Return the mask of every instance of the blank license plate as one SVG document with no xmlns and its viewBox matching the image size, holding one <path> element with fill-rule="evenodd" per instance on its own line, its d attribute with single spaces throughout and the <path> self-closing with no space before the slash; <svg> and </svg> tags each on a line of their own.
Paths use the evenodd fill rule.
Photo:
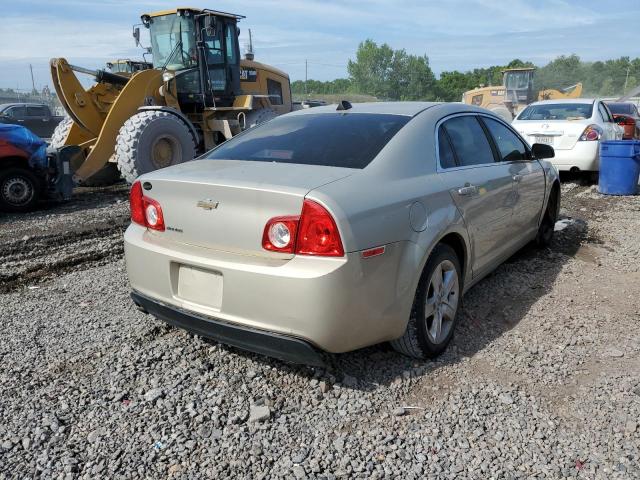
<svg viewBox="0 0 640 480">
<path fill-rule="evenodd" d="M 184 300 L 216 309 L 220 309 L 222 300 L 223 288 L 223 277 L 220 273 L 180 264 L 178 274 L 178 297 Z"/>
<path fill-rule="evenodd" d="M 535 139 L 536 143 L 542 143 L 550 145 L 553 145 L 553 137 L 549 136 L 536 136 Z"/>
</svg>

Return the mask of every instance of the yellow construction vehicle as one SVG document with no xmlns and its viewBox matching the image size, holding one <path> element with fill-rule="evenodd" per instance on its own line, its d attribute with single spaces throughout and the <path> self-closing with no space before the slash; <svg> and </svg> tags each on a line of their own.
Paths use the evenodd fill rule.
<svg viewBox="0 0 640 480">
<path fill-rule="evenodd" d="M 582 93 L 582 82 L 561 90 L 545 89 L 538 92 L 537 99 L 533 89 L 533 83 L 535 68 L 513 68 L 503 70 L 503 84 L 499 86 L 483 86 L 463 93 L 462 103 L 474 105 L 489 109 L 510 123 L 516 115 L 527 105 L 536 100 L 571 98 L 579 98 Z"/>
<path fill-rule="evenodd" d="M 78 145 L 85 155 L 72 166 L 75 183 L 93 184 L 107 181 L 120 172 L 128 182 L 146 172 L 187 161 L 247 128 L 292 110 L 290 82 L 287 74 L 275 68 L 254 61 L 251 49 L 244 60 L 240 58 L 238 21 L 244 16 L 206 9 L 179 8 L 141 15 L 142 25 L 149 30 L 151 45 L 148 49 L 153 57 L 153 68 L 140 70 L 129 74 L 87 70 L 70 64 L 62 57 L 50 61 L 53 83 L 59 98 L 69 117 L 52 139 L 52 146 Z M 86 90 L 76 76 L 76 72 L 93 75 L 97 82 Z M 140 27 L 134 27 L 134 39 L 140 45 Z"/>
</svg>

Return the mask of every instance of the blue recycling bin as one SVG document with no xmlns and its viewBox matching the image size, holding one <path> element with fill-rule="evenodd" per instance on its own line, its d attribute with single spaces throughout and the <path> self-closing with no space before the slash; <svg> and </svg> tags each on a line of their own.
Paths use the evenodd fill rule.
<svg viewBox="0 0 640 480">
<path fill-rule="evenodd" d="M 636 140 L 618 140 L 614 141 L 607 141 L 601 142 L 600 149 L 599 192 L 604 194 L 613 195 L 633 195 L 637 193 L 640 174 L 640 141 Z"/>
</svg>

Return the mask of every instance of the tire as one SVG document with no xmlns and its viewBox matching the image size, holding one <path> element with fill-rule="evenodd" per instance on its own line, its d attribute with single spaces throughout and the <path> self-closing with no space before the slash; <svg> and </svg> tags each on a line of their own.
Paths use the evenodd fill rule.
<svg viewBox="0 0 640 480">
<path fill-rule="evenodd" d="M 132 183 L 138 176 L 152 171 L 192 160 L 196 154 L 196 145 L 192 134 L 187 125 L 177 116 L 165 111 L 142 111 L 129 118 L 120 129 L 116 142 L 115 154 L 118 168 L 127 182 Z"/>
<path fill-rule="evenodd" d="M 500 117 L 505 121 L 509 123 L 511 123 L 513 119 L 513 116 L 509 110 L 505 107 L 496 107 L 491 109 L 492 112 Z"/>
<path fill-rule="evenodd" d="M 41 183 L 37 177 L 30 171 L 26 169 L 17 167 L 13 167 L 0 171 L 0 210 L 6 212 L 26 212 L 32 210 L 37 204 L 39 200 L 41 191 Z"/>
<path fill-rule="evenodd" d="M 55 128 L 52 134 L 50 141 L 50 146 L 55 148 L 59 148 L 65 145 L 66 140 L 70 130 L 73 124 L 73 120 L 69 117 L 65 117 Z"/>
<path fill-rule="evenodd" d="M 438 244 L 434 249 L 426 264 L 417 288 L 409 320 L 403 336 L 390 342 L 393 348 L 404 355 L 420 359 L 434 358 L 442 353 L 446 348 L 454 334 L 461 299 L 463 283 L 460 264 L 459 260 L 454 250 L 446 244 Z M 427 311 L 427 305 L 431 305 L 431 311 Z M 440 318 L 440 329 L 438 329 L 438 318 Z"/>
<path fill-rule="evenodd" d="M 269 121 L 278 116 L 278 115 L 274 110 L 267 108 L 257 109 L 246 114 L 246 129 L 248 129 L 265 122 Z"/>
<path fill-rule="evenodd" d="M 535 243 L 540 248 L 544 248 L 549 246 L 553 238 L 555 227 L 559 213 L 560 201 L 559 188 L 555 184 L 550 194 L 546 210 L 536 236 Z"/>
</svg>

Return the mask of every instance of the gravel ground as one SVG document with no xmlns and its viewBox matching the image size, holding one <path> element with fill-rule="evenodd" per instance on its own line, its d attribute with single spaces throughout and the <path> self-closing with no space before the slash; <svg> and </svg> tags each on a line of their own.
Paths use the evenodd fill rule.
<svg viewBox="0 0 640 480">
<path fill-rule="evenodd" d="M 602 197 L 593 188 L 564 183 L 562 217 L 552 248 L 542 251 L 527 247 L 466 294 L 454 343 L 438 361 L 421 363 L 402 357 L 383 345 L 333 357 L 329 370 L 292 366 L 200 339 L 140 313 L 131 304 L 122 256 L 121 231 L 127 223 L 126 191 L 122 188 L 82 193 L 71 203 L 28 215 L 0 218 L 0 407 L 0 478 L 472 478 L 640 478 L 640 198 Z"/>
</svg>

